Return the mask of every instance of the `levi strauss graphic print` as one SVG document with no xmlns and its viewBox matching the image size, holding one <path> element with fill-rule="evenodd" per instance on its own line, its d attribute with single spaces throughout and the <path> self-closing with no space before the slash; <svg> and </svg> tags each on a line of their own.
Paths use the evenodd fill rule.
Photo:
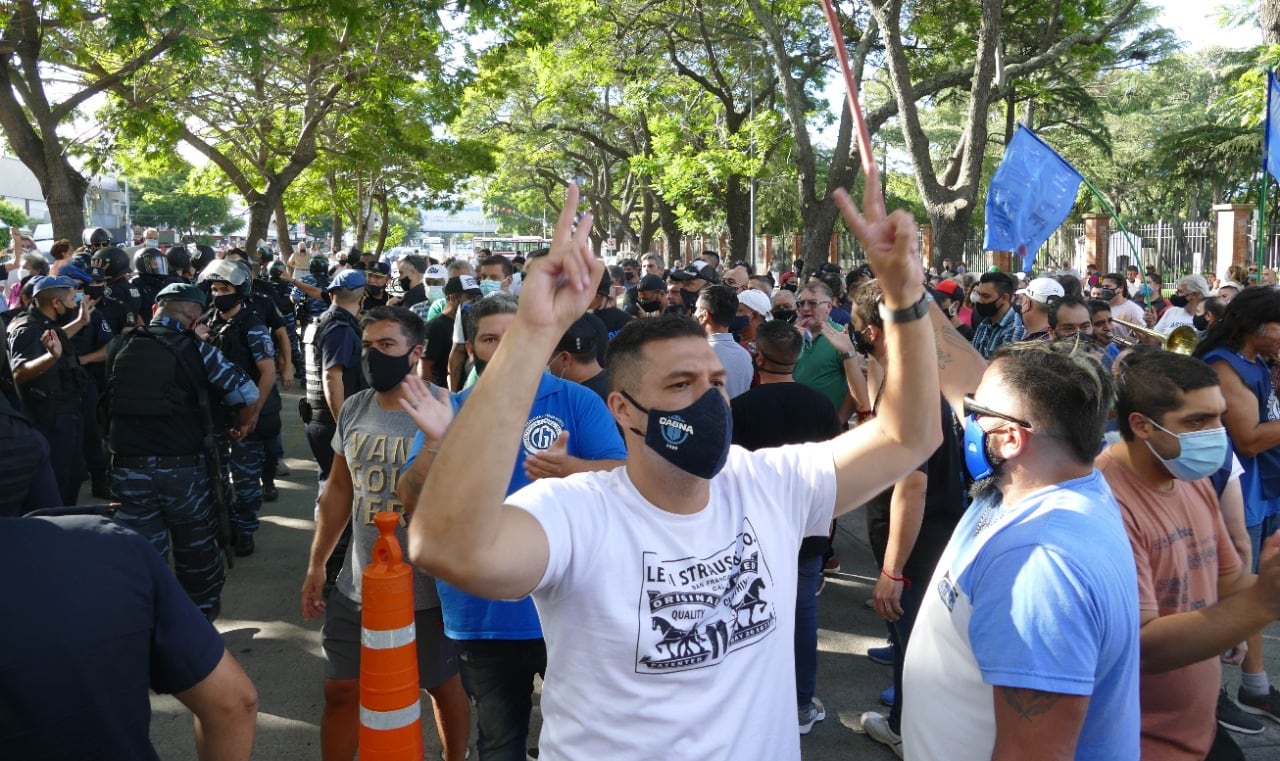
<svg viewBox="0 0 1280 761">
<path fill-rule="evenodd" d="M 777 623 L 773 600 L 774 583 L 750 520 L 744 519 L 738 537 L 708 557 L 668 559 L 646 550 L 643 554 L 643 577 L 638 616 L 636 672 L 642 674 L 670 673 L 715 665 L 733 651 L 756 644 L 775 630 Z"/>
</svg>

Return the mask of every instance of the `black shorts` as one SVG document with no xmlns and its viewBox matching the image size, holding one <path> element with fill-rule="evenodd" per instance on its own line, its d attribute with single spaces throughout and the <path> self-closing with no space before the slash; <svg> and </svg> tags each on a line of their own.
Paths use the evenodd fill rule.
<svg viewBox="0 0 1280 761">
<path fill-rule="evenodd" d="M 322 646 L 326 661 L 325 675 L 327 679 L 354 680 L 359 678 L 361 643 L 361 606 L 336 590 L 331 594 L 327 604 L 326 619 L 322 629 Z M 421 689 L 433 689 L 459 673 L 455 644 L 444 634 L 441 608 L 437 607 L 415 611 L 416 630 L 415 635 Z"/>
</svg>

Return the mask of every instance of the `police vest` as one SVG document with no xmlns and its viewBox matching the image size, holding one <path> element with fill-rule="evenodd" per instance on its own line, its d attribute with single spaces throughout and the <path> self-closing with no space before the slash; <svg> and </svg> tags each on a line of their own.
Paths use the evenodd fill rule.
<svg viewBox="0 0 1280 761">
<path fill-rule="evenodd" d="M 312 409 L 312 414 L 327 419 L 331 417 L 323 390 L 323 360 L 321 347 L 325 337 L 335 330 L 350 329 L 358 339 L 360 332 L 359 323 L 356 317 L 344 309 L 333 308 L 323 314 L 320 320 L 307 326 L 306 335 L 306 398 Z M 366 386 L 359 366 L 343 368 L 343 380 L 344 396 L 348 398 Z"/>
<path fill-rule="evenodd" d="M 256 385 L 262 375 L 250 348 L 249 331 L 256 326 L 265 330 L 265 326 L 255 313 L 247 307 L 247 303 L 242 303 L 241 308 L 231 320 L 225 321 L 218 317 L 216 311 L 212 312 L 213 319 L 208 323 L 210 330 L 209 341 L 221 351 L 232 364 L 246 372 Z M 273 385 L 260 411 L 260 417 L 265 418 L 279 413 L 282 405 L 278 389 Z"/>
<path fill-rule="evenodd" d="M 200 454 L 205 433 L 199 390 L 208 388 L 208 380 L 195 338 L 162 325 L 148 325 L 114 338 L 108 346 L 106 365 L 110 421 L 108 443 L 113 454 L 128 456 L 183 456 Z"/>
<path fill-rule="evenodd" d="M 55 330 L 61 343 L 62 354 L 54 366 L 38 377 L 17 387 L 18 394 L 27 412 L 38 421 L 49 421 L 53 415 L 79 412 L 81 405 L 81 395 L 86 382 L 85 372 L 80 366 L 73 346 L 61 328 L 36 310 L 33 304 L 27 312 L 20 315 L 9 325 L 8 331 L 10 336 L 30 325 L 39 332 L 51 329 Z"/>
</svg>

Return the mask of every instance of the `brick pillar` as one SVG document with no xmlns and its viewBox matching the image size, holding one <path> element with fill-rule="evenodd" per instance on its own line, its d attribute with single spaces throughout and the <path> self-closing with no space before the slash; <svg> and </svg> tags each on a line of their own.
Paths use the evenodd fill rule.
<svg viewBox="0 0 1280 761">
<path fill-rule="evenodd" d="M 926 268 L 933 265 L 934 241 L 933 230 L 931 224 L 926 224 L 921 227 L 922 235 L 922 249 L 923 261 Z"/>
<path fill-rule="evenodd" d="M 763 264 L 763 271 L 767 272 L 771 270 L 773 262 L 773 236 L 767 233 L 764 237 Z"/>
<path fill-rule="evenodd" d="M 1106 214 L 1091 214 L 1084 214 L 1086 245 L 1086 264 L 1095 264 L 1103 274 L 1110 271 L 1109 254 L 1110 216 Z"/>
<path fill-rule="evenodd" d="M 1017 269 L 1015 259 L 1015 253 L 1006 251 L 992 251 L 992 265 L 999 267 L 1000 271 L 1007 273 L 1012 273 Z"/>
<path fill-rule="evenodd" d="M 834 264 L 838 264 L 838 249 L 839 235 L 836 231 L 831 234 L 828 255 L 828 261 Z"/>
<path fill-rule="evenodd" d="M 1252 204 L 1223 204 L 1212 206 L 1215 217 L 1217 252 L 1217 261 L 1214 269 L 1219 278 L 1225 280 L 1227 269 L 1232 265 L 1242 265 L 1247 266 L 1253 255 L 1249 245 L 1248 232 L 1254 209 Z"/>
</svg>

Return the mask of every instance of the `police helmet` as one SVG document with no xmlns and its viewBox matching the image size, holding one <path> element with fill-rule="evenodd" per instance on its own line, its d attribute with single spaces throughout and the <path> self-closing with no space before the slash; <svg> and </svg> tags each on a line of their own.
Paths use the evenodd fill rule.
<svg viewBox="0 0 1280 761">
<path fill-rule="evenodd" d="M 275 261 L 268 266 L 268 275 L 269 279 L 275 282 L 279 282 L 286 269 L 285 262 Z"/>
<path fill-rule="evenodd" d="M 329 262 L 327 258 L 323 256 L 318 255 L 311 258 L 309 264 L 309 272 L 317 277 L 326 275 L 329 269 Z"/>
<path fill-rule="evenodd" d="M 252 280 L 247 266 L 241 262 L 222 259 L 211 262 L 202 270 L 198 278 L 198 283 L 213 282 L 222 282 L 233 286 L 238 294 L 243 297 L 249 296 L 252 290 Z"/>
<path fill-rule="evenodd" d="M 134 269 L 141 275 L 156 275 L 161 276 L 168 275 L 170 271 L 165 254 L 157 248 L 147 247 L 136 252 L 133 259 Z"/>
<path fill-rule="evenodd" d="M 271 248 L 264 244 L 259 244 L 257 251 L 257 259 L 260 264 L 266 264 L 274 260 L 275 255 Z"/>
<path fill-rule="evenodd" d="M 129 256 L 120 248 L 113 245 L 93 251 L 91 258 L 92 265 L 102 271 L 105 278 L 110 279 L 127 274 L 130 270 Z"/>
<path fill-rule="evenodd" d="M 165 257 L 168 263 L 168 267 L 170 272 L 181 274 L 185 272 L 191 267 L 192 257 L 189 248 L 187 244 L 178 244 L 168 249 L 165 253 Z"/>
<path fill-rule="evenodd" d="M 217 259 L 216 251 L 210 246 L 203 244 L 195 244 L 195 251 L 191 256 L 191 268 L 198 273 L 203 271 L 209 264 Z"/>
<path fill-rule="evenodd" d="M 111 245 L 113 243 L 111 235 L 106 229 L 99 227 L 85 228 L 82 233 L 82 240 L 85 247 L 91 250 L 100 248 Z"/>
</svg>

